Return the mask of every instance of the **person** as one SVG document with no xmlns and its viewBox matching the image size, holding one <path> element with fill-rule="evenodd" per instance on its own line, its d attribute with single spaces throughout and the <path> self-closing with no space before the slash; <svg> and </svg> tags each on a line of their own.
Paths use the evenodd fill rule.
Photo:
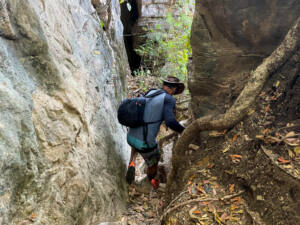
<svg viewBox="0 0 300 225">
<path fill-rule="evenodd" d="M 184 128 L 176 119 L 174 114 L 176 101 L 173 96 L 182 93 L 185 87 L 183 83 L 177 78 L 173 76 L 168 76 L 167 79 L 163 79 L 163 85 L 162 89 L 150 90 L 146 95 L 146 96 L 154 94 L 156 92 L 161 92 L 154 96 L 156 97 L 147 98 L 144 114 L 144 121 L 149 123 L 147 125 L 135 128 L 130 128 L 127 134 L 127 141 L 131 148 L 131 155 L 128 168 L 126 175 L 126 180 L 129 185 L 134 181 L 135 173 L 135 161 L 137 153 L 141 155 L 145 161 L 147 166 L 147 176 L 153 188 L 156 189 L 159 187 L 159 179 L 156 178 L 159 159 L 160 161 L 160 150 L 156 138 L 160 129 L 160 127 L 163 121 L 165 122 L 166 126 L 178 133 L 183 133 Z"/>
</svg>

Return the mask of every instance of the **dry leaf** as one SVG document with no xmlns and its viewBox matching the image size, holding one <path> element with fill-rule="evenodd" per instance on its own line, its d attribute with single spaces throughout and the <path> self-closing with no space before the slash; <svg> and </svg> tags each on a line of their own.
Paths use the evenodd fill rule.
<svg viewBox="0 0 300 225">
<path fill-rule="evenodd" d="M 210 133 L 209 131 L 209 136 L 213 137 L 217 137 L 222 136 L 225 134 L 224 132 L 212 131 Z"/>
<path fill-rule="evenodd" d="M 295 146 L 293 147 L 298 146 L 300 145 L 300 140 L 296 138 L 286 138 L 288 139 L 284 139 L 284 142 L 289 145 L 291 146 Z"/>
<path fill-rule="evenodd" d="M 277 159 L 279 163 L 283 164 L 287 164 L 291 162 L 290 160 L 283 159 L 282 157 L 278 157 L 278 159 Z"/>
<path fill-rule="evenodd" d="M 294 152 L 290 150 L 288 150 L 288 153 L 290 158 L 294 158 L 295 156 Z"/>
<path fill-rule="evenodd" d="M 234 191 L 235 184 L 231 184 L 229 188 L 230 193 L 233 193 Z"/>
<path fill-rule="evenodd" d="M 249 116 L 253 114 L 255 111 L 254 109 L 250 109 L 248 112 L 248 114 Z"/>
<path fill-rule="evenodd" d="M 214 164 L 210 164 L 206 167 L 209 169 L 213 168 L 214 166 Z"/>
<path fill-rule="evenodd" d="M 293 131 L 290 132 L 285 135 L 285 138 L 291 137 L 295 135 L 295 132 Z"/>
<path fill-rule="evenodd" d="M 268 128 L 264 130 L 263 133 L 264 135 L 268 133 L 271 133 L 272 132 L 271 129 Z"/>
<path fill-rule="evenodd" d="M 295 152 L 296 156 L 300 156 L 300 147 L 295 147 L 293 151 Z"/>
<path fill-rule="evenodd" d="M 199 146 L 194 144 L 190 144 L 189 147 L 189 149 L 197 151 L 195 150 L 198 150 L 200 147 Z"/>
<path fill-rule="evenodd" d="M 223 153 L 226 153 L 230 148 L 230 146 L 227 146 L 223 151 Z"/>
<path fill-rule="evenodd" d="M 214 196 L 218 194 L 217 193 L 215 189 L 213 187 L 213 194 Z"/>
<path fill-rule="evenodd" d="M 275 81 L 277 82 L 273 85 L 276 87 L 278 87 L 280 83 L 280 81 Z"/>
<path fill-rule="evenodd" d="M 201 193 L 202 193 L 206 194 L 205 190 L 199 185 L 195 188 Z"/>
<path fill-rule="evenodd" d="M 208 205 L 210 203 L 208 202 L 202 202 L 201 205 L 204 206 Z"/>
<path fill-rule="evenodd" d="M 261 97 L 265 95 L 265 92 L 264 91 L 260 93 L 259 97 Z"/>
<path fill-rule="evenodd" d="M 233 141 L 235 141 L 236 140 L 238 135 L 236 133 L 233 137 Z"/>
<path fill-rule="evenodd" d="M 194 210 L 193 213 L 196 214 L 201 214 L 201 211 L 198 210 Z"/>
<path fill-rule="evenodd" d="M 189 178 L 189 181 L 193 181 L 193 180 L 195 176 L 195 174 L 193 175 Z"/>
<path fill-rule="evenodd" d="M 231 170 L 225 170 L 226 173 L 232 175 L 233 173 L 233 171 Z"/>
<path fill-rule="evenodd" d="M 94 54 L 96 55 L 100 55 L 100 51 L 96 50 L 94 50 Z"/>
<path fill-rule="evenodd" d="M 242 199 L 239 195 L 238 197 L 236 197 L 232 199 L 231 198 L 231 202 L 235 202 L 237 204 L 242 204 Z"/>
<path fill-rule="evenodd" d="M 221 216 L 220 218 L 222 222 L 223 221 L 224 222 L 229 219 L 229 217 L 225 211 Z"/>
<path fill-rule="evenodd" d="M 282 141 L 278 138 L 270 136 L 266 136 L 266 137 L 262 135 L 256 135 L 256 138 L 263 141 L 268 144 L 276 143 L 280 143 Z"/>
<path fill-rule="evenodd" d="M 268 104 L 265 108 L 265 112 L 268 112 L 270 110 L 270 106 Z"/>
<path fill-rule="evenodd" d="M 240 155 L 233 154 L 235 155 L 229 155 L 231 159 L 242 159 L 242 156 Z"/>
<path fill-rule="evenodd" d="M 29 220 L 33 221 L 37 218 L 37 214 L 36 213 L 32 213 L 29 217 Z"/>
</svg>

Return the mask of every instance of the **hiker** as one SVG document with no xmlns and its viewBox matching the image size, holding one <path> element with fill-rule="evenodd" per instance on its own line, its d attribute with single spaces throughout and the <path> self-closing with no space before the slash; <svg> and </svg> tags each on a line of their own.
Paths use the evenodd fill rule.
<svg viewBox="0 0 300 225">
<path fill-rule="evenodd" d="M 156 140 L 162 122 L 165 121 L 166 126 L 179 133 L 182 133 L 184 129 L 175 118 L 174 112 L 176 100 L 172 95 L 176 95 L 182 93 L 185 87 L 178 78 L 169 75 L 165 81 L 163 78 L 163 89 L 151 90 L 145 96 L 155 96 L 147 99 L 144 115 L 144 121 L 150 123 L 136 128 L 130 128 L 127 137 L 127 141 L 131 148 L 131 155 L 126 177 L 127 184 L 131 184 L 134 180 L 135 174 L 135 163 L 136 153 L 141 154 L 147 165 L 147 176 L 153 188 L 156 189 L 159 187 L 159 179 L 156 178 L 159 159 L 160 161 L 160 152 L 158 144 Z"/>
</svg>

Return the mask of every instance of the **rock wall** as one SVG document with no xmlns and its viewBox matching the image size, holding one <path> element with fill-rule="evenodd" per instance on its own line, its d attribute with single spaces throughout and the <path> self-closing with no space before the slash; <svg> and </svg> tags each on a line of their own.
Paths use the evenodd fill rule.
<svg viewBox="0 0 300 225">
<path fill-rule="evenodd" d="M 233 0 L 226 1 L 210 0 L 204 0 L 196 3 L 196 10 L 194 16 L 191 41 L 193 52 L 193 62 L 192 71 L 189 81 L 189 86 L 192 96 L 192 107 L 194 112 L 197 117 L 213 113 L 214 114 L 222 113 L 229 108 L 232 101 L 238 96 L 244 83 L 251 74 L 251 71 L 255 69 L 257 65 L 277 47 L 291 26 L 300 14 L 300 6 L 299 1 L 295 0 L 280 1 L 280 0 L 245 1 Z"/>
<path fill-rule="evenodd" d="M 123 179 L 129 152 L 126 142 L 125 130 L 116 122 L 116 107 L 126 90 L 125 77 L 129 70 L 122 35 L 122 26 L 120 20 L 120 10 L 118 1 L 60 0 L 55 1 L 35 0 L 0 0 L 0 149 L 0 225 L 19 224 L 51 224 L 55 225 L 88 224 L 111 219 L 119 214 L 125 206 L 126 186 Z M 103 4 L 109 8 L 105 16 L 100 9 Z M 101 27 L 100 17 L 105 24 L 105 32 Z"/>
</svg>

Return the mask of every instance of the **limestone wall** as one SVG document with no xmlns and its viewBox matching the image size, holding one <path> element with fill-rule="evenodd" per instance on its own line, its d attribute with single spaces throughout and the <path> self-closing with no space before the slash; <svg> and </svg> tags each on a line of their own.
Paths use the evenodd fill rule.
<svg viewBox="0 0 300 225">
<path fill-rule="evenodd" d="M 125 77 L 129 69 L 123 44 L 122 29 L 119 12 L 119 2 L 114 0 L 105 2 L 84 0 L 58 0 L 54 1 L 36 0 L 0 0 L 0 7 L 0 210 L 0 225 L 21 224 L 45 224 L 50 225 L 90 224 L 117 216 L 124 207 L 125 191 L 124 174 L 129 152 L 125 137 L 126 132 L 116 121 L 116 107 L 126 90 Z M 109 15 L 102 15 L 97 8 L 102 3 L 110 8 Z M 101 28 L 99 16 L 107 19 L 105 31 Z"/>
</svg>

